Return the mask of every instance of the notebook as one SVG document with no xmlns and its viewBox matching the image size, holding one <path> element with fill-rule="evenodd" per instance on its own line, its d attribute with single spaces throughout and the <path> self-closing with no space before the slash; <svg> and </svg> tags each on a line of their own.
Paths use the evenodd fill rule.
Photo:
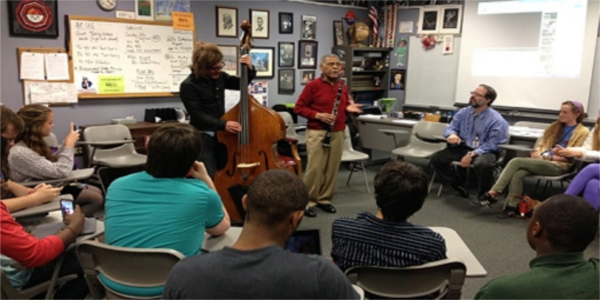
<svg viewBox="0 0 600 303">
<path fill-rule="evenodd" d="M 321 246 L 320 234 L 318 229 L 310 229 L 308 230 L 299 230 L 295 231 L 289 239 L 285 242 L 284 248 L 290 251 L 298 253 L 322 255 Z"/>
</svg>

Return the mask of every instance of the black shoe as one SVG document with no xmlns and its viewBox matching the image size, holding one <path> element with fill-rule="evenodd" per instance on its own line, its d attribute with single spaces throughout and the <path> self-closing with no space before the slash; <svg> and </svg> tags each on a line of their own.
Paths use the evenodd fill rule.
<svg viewBox="0 0 600 303">
<path fill-rule="evenodd" d="M 330 204 L 316 204 L 316 208 L 317 207 L 321 209 L 326 212 L 331 213 L 336 213 L 336 209 Z"/>
<path fill-rule="evenodd" d="M 305 209 L 304 216 L 308 217 L 313 218 L 317 216 L 317 214 L 314 208 L 315 207 L 308 207 Z"/>
<path fill-rule="evenodd" d="M 500 219 L 505 219 L 513 217 L 519 217 L 518 210 L 517 208 L 510 207 L 506 207 L 504 211 L 497 215 L 496 217 Z"/>
<path fill-rule="evenodd" d="M 459 184 L 455 183 L 451 183 L 450 186 L 458 192 L 461 196 L 465 198 L 469 198 L 469 193 L 467 189 L 463 186 Z"/>
<path fill-rule="evenodd" d="M 490 209 L 493 204 L 497 203 L 497 199 L 496 198 L 491 196 L 489 193 L 485 193 L 477 198 L 476 200 L 473 200 L 469 203 L 473 206 L 478 207 L 490 207 Z"/>
</svg>

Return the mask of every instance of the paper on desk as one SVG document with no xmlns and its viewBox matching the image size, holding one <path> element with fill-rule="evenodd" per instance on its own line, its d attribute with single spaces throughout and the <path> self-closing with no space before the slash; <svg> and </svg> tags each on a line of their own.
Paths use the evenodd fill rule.
<svg viewBox="0 0 600 303">
<path fill-rule="evenodd" d="M 225 90 L 225 109 L 226 113 L 228 111 L 238 103 L 240 99 L 240 91 L 234 90 Z"/>
<path fill-rule="evenodd" d="M 77 103 L 77 89 L 73 83 L 36 82 L 26 82 L 26 89 L 25 104 L 38 104 L 61 103 Z"/>
<path fill-rule="evenodd" d="M 68 57 L 66 53 L 54 53 L 52 54 L 46 54 L 45 59 L 45 64 L 46 70 L 47 80 L 69 80 L 70 78 L 68 64 Z"/>
<path fill-rule="evenodd" d="M 25 80 L 45 80 L 44 67 L 44 54 L 40 53 L 23 52 L 21 55 L 20 75 L 20 79 Z"/>
</svg>

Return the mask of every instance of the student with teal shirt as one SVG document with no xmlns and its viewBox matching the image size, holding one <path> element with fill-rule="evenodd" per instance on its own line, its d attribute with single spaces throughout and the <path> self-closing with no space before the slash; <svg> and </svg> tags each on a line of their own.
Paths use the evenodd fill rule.
<svg viewBox="0 0 600 303">
<path fill-rule="evenodd" d="M 136 248 L 169 248 L 179 251 L 187 257 L 199 254 L 205 231 L 211 235 L 217 236 L 223 234 L 230 226 L 229 217 L 203 164 L 195 161 L 201 152 L 201 134 L 193 127 L 187 124 L 176 124 L 161 127 L 151 137 L 148 146 L 148 157 L 145 171 L 119 178 L 112 183 L 107 192 L 105 210 L 105 235 L 106 243 L 114 246 Z M 110 288 L 120 293 L 136 296 L 153 296 L 162 294 L 163 287 L 145 288 L 137 288 L 125 286 L 112 281 L 101 275 L 100 280 Z M 186 179 L 188 172 L 195 178 Z"/>
</svg>

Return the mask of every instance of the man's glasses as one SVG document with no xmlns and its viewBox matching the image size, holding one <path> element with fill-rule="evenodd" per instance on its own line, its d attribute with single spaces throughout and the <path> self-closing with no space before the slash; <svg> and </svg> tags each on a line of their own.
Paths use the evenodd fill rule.
<svg viewBox="0 0 600 303">
<path fill-rule="evenodd" d="M 208 70 L 214 71 L 218 71 L 222 70 L 225 66 L 225 63 L 221 63 L 219 66 L 215 67 L 208 68 L 210 69 Z"/>
<path fill-rule="evenodd" d="M 485 96 L 486 95 L 473 91 L 471 91 L 470 94 L 476 96 L 484 98 Z"/>
</svg>

